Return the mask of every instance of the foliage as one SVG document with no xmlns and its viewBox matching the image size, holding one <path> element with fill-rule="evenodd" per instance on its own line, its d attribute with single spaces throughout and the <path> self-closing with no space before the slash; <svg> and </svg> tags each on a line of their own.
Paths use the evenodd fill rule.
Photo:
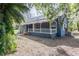
<svg viewBox="0 0 79 59">
<path fill-rule="evenodd" d="M 2 54 L 3 55 L 12 51 L 15 50 L 16 45 L 14 41 L 15 41 L 16 37 L 15 39 L 15 35 L 13 25 L 14 23 L 18 23 L 19 24 L 24 21 L 24 19 L 22 15 L 23 12 L 28 10 L 28 7 L 26 5 L 22 4 L 10 3 L 12 4 L 7 3 L 3 4 L 1 2 L 0 7 L 0 54 Z"/>
<path fill-rule="evenodd" d="M 69 17 L 69 16 L 74 14 L 75 13 L 79 11 L 79 6 L 78 8 L 79 4 L 77 3 L 42 3 L 38 4 L 33 4 L 35 5 L 37 9 L 42 9 L 45 14 L 48 15 L 46 14 L 53 16 L 56 16 L 60 11 L 64 11 L 67 16 Z M 53 18 L 54 17 L 52 17 L 52 18 Z"/>
<path fill-rule="evenodd" d="M 45 17 L 49 20 L 51 20 L 58 14 L 59 10 L 58 5 L 55 9 L 54 5 L 56 4 L 52 3 L 54 4 L 50 3 L 40 3 L 38 4 L 34 4 L 37 10 L 39 9 L 43 11 Z"/>
<path fill-rule="evenodd" d="M 8 34 L 4 34 L 1 38 L 0 36 L 0 55 L 5 55 L 6 53 L 10 53 L 16 51 L 15 47 L 16 49 L 16 38 L 17 40 L 16 36 L 9 33 L 6 33 Z"/>
<path fill-rule="evenodd" d="M 69 24 L 68 28 L 68 31 L 73 31 L 77 28 L 76 27 L 73 21 L 72 21 L 70 22 L 69 22 L 68 26 Z"/>
<path fill-rule="evenodd" d="M 57 17 L 58 13 L 62 11 L 63 12 L 64 12 L 65 17 L 69 20 L 71 20 L 71 18 L 75 15 L 76 17 L 77 15 L 78 10 L 79 12 L 79 4 L 77 3 L 40 3 L 38 4 L 34 4 L 36 8 L 42 10 L 44 14 L 47 18 L 48 20 L 52 20 L 53 18 L 58 17 L 58 15 Z M 71 28 L 74 26 L 69 25 L 69 27 L 68 27 L 71 31 Z M 73 22 L 72 24 L 74 25 Z M 74 20 L 73 18 L 72 21 L 73 20 Z M 63 21 L 61 22 L 63 23 Z M 70 23 L 71 25 L 71 22 Z M 62 24 L 62 25 L 63 25 L 64 24 Z"/>
</svg>

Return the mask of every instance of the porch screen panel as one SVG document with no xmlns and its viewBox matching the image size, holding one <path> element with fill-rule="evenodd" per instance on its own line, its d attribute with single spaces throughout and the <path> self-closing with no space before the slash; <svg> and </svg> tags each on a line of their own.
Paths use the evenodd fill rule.
<svg viewBox="0 0 79 59">
<path fill-rule="evenodd" d="M 33 31 L 32 27 L 33 29 L 33 25 L 31 24 L 28 25 L 29 30 L 28 28 L 29 32 L 32 32 Z"/>
<path fill-rule="evenodd" d="M 51 25 L 52 33 L 57 33 L 57 25 L 56 21 L 52 22 Z"/>
<path fill-rule="evenodd" d="M 26 26 L 26 33 L 28 30 L 28 25 L 24 25 Z"/>
<path fill-rule="evenodd" d="M 40 23 L 36 23 L 34 26 L 35 26 L 35 32 L 40 32 Z"/>
<path fill-rule="evenodd" d="M 41 24 L 41 32 L 50 33 L 50 26 L 48 22 L 45 22 Z"/>
</svg>

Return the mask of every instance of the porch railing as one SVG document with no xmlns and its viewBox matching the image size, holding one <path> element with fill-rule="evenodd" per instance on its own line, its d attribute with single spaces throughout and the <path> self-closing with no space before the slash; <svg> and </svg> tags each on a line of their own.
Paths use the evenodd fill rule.
<svg viewBox="0 0 79 59">
<path fill-rule="evenodd" d="M 48 33 L 55 34 L 57 32 L 56 28 L 50 30 L 50 28 L 40 28 L 42 29 L 38 28 L 40 29 L 34 29 L 34 32 L 43 33 Z M 32 27 L 31 29 L 28 29 L 28 32 L 33 32 L 33 31 Z"/>
</svg>

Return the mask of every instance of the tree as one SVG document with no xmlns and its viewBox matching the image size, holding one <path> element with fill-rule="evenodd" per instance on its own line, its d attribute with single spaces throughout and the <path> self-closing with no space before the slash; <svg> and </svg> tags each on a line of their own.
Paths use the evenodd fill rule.
<svg viewBox="0 0 79 59">
<path fill-rule="evenodd" d="M 59 7 L 58 9 L 59 4 L 52 3 L 54 4 L 50 3 L 37 3 L 39 4 L 34 4 L 34 6 L 35 6 L 37 10 L 42 10 L 44 15 L 48 20 L 48 21 L 55 20 L 52 18 L 56 17 L 56 16 L 59 12 Z M 55 6 L 56 4 L 56 8 Z"/>
<path fill-rule="evenodd" d="M 3 54 L 9 53 L 16 50 L 16 40 L 15 42 L 16 38 L 15 33 L 14 34 L 13 24 L 16 23 L 20 24 L 20 23 L 24 21 L 22 14 L 23 12 L 28 10 L 28 7 L 26 5 L 22 4 L 10 3 L 12 4 L 6 3 L 1 3 L 0 6 L 0 55 L 5 55 Z"/>
<path fill-rule="evenodd" d="M 57 18 L 56 22 L 57 20 L 57 36 L 61 36 L 61 30 L 63 27 L 63 25 L 64 21 L 63 23 L 64 20 L 60 18 L 64 18 L 63 17 L 64 16 L 60 17 L 61 15 L 59 14 L 63 14 L 64 14 L 65 17 L 65 12 L 66 12 L 65 9 L 66 11 L 65 5 L 66 7 L 66 4 L 62 4 L 52 3 L 48 4 L 50 3 L 44 3 L 46 4 L 41 3 L 43 4 L 33 4 L 35 5 L 37 9 L 41 9 L 43 11 L 44 15 L 48 20 L 49 22 L 50 20 L 49 24 L 50 23 L 56 19 Z"/>
<path fill-rule="evenodd" d="M 67 17 L 69 21 L 70 17 L 71 19 L 74 14 L 76 15 L 79 10 L 79 4 L 77 3 L 40 3 L 38 4 L 33 4 L 37 7 L 35 8 L 42 10 L 45 16 L 48 20 L 52 20 L 53 18 L 53 21 L 55 17 L 59 17 L 57 16 L 60 11 L 63 11 L 65 15 L 65 17 Z"/>
<path fill-rule="evenodd" d="M 67 18 L 71 18 L 73 14 L 76 14 L 79 10 L 79 4 L 77 3 L 41 3 L 37 4 L 34 4 L 36 8 L 42 10 L 44 14 L 47 18 L 48 19 L 50 20 L 54 18 L 55 16 L 56 18 L 56 14 L 57 16 L 60 11 L 64 11 L 64 12 Z"/>
</svg>

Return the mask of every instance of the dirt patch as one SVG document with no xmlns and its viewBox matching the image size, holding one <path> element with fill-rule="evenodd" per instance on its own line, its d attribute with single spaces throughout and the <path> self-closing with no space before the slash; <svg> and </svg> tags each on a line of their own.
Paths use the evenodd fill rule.
<svg viewBox="0 0 79 59">
<path fill-rule="evenodd" d="M 57 38 L 51 39 L 47 38 L 43 38 L 31 36 L 25 35 L 27 36 L 18 36 L 17 45 L 17 51 L 16 52 L 12 54 L 8 54 L 8 56 L 66 56 L 75 55 L 79 55 L 78 50 L 79 52 L 79 39 L 69 38 L 71 37 Z"/>
<path fill-rule="evenodd" d="M 58 48 L 57 46 L 57 51 L 61 54 L 68 56 L 78 56 L 79 54 L 79 48 L 75 48 L 66 46 L 59 46 Z"/>
</svg>

